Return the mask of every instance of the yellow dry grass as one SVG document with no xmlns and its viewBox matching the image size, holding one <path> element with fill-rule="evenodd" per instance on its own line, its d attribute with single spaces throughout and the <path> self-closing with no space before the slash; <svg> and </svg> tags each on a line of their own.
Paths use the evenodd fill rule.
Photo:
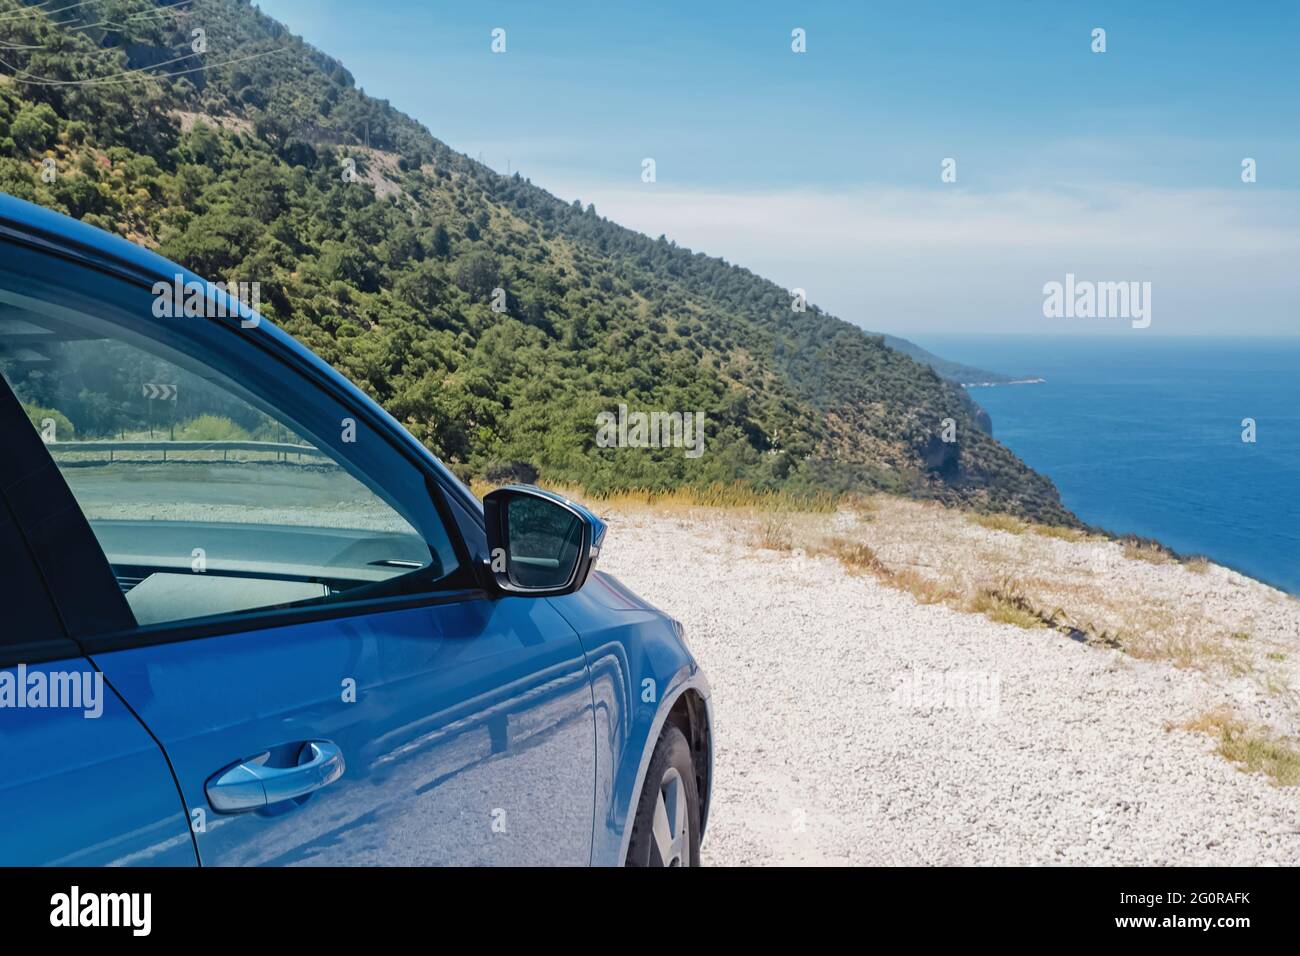
<svg viewBox="0 0 1300 956">
<path fill-rule="evenodd" d="M 1172 560 L 1170 554 L 1163 549 L 1144 542 L 1130 540 L 1123 542 L 1123 549 L 1124 557 L 1131 560 L 1139 560 L 1154 564 L 1164 564 Z"/>
<path fill-rule="evenodd" d="M 759 489 L 743 483 L 719 484 L 698 487 L 690 486 L 667 489 L 627 489 L 603 493 L 592 493 L 576 485 L 542 482 L 540 486 L 591 507 L 620 511 L 685 512 L 701 508 L 736 509 L 752 512 L 824 514 L 833 513 L 839 505 L 839 497 L 827 493 L 799 494 L 781 490 Z M 496 486 L 491 483 L 477 479 L 471 483 L 471 490 L 480 498 Z"/>
<path fill-rule="evenodd" d="M 1179 725 L 1179 729 L 1207 734 L 1216 740 L 1216 749 L 1221 755 L 1247 772 L 1266 774 L 1276 786 L 1300 786 L 1300 749 L 1295 740 L 1275 735 L 1267 728 L 1252 724 L 1236 715 L 1229 708 L 1221 707 Z"/>
</svg>

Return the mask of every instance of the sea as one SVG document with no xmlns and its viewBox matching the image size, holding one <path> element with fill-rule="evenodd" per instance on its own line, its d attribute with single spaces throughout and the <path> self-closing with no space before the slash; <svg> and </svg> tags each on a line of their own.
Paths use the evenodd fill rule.
<svg viewBox="0 0 1300 956">
<path fill-rule="evenodd" d="M 1042 378 L 1040 383 L 971 387 L 968 392 L 991 415 L 994 436 L 1036 470 L 1053 479 L 1066 506 L 1087 523 L 1111 531 L 1153 538 L 1184 555 L 1201 555 L 1294 594 L 1300 594 L 1300 338 L 1156 337 L 1133 329 L 1133 334 L 1099 337 L 990 336 L 903 334 L 941 357 L 1020 378 Z"/>
</svg>

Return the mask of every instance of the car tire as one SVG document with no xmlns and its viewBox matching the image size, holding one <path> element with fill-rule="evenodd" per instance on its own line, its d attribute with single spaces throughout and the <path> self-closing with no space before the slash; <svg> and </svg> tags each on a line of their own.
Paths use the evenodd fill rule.
<svg viewBox="0 0 1300 956">
<path fill-rule="evenodd" d="M 700 866 L 700 810 L 697 784 L 691 752 L 686 738 L 678 727 L 670 725 L 663 730 L 652 755 L 634 819 L 626 866 Z"/>
</svg>

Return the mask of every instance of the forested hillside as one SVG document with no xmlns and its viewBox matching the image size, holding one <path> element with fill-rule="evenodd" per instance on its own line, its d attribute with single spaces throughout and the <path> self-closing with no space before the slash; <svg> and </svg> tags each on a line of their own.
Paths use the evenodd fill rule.
<svg viewBox="0 0 1300 956">
<path fill-rule="evenodd" d="M 102 0 L 0 1 L 0 189 L 141 242 L 210 278 L 260 282 L 263 311 L 366 390 L 448 463 L 469 475 L 527 462 L 548 479 L 575 482 L 594 490 L 740 480 L 764 487 L 887 490 L 1065 523 L 1074 522 L 1049 482 L 980 430 L 970 398 L 930 369 L 813 306 L 796 313 L 789 292 L 735 265 L 618 227 L 590 207 L 564 203 L 517 175 L 506 178 L 450 149 L 414 121 L 357 89 L 348 70 L 240 0 Z M 600 449 L 595 441 L 595 415 L 622 402 L 635 409 L 707 413 L 705 454 L 689 459 L 678 449 Z M 493 289 L 505 289 L 505 311 L 493 310 Z M 940 437 L 951 417 L 957 441 Z"/>
</svg>

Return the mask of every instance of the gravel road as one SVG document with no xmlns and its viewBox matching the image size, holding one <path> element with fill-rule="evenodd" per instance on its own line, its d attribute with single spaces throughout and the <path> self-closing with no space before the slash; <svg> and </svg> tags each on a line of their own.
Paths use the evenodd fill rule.
<svg viewBox="0 0 1300 956">
<path fill-rule="evenodd" d="M 686 624 L 689 644 L 711 679 L 715 695 L 717 755 L 713 808 L 703 856 L 708 864 L 968 864 L 1243 865 L 1300 863 L 1300 799 L 1295 788 L 1274 788 L 1263 775 L 1243 773 L 1217 754 L 1207 736 L 1166 728 L 1204 712 L 1212 696 L 1202 674 L 1077 643 L 1051 630 L 1026 630 L 939 605 L 926 605 L 867 576 L 849 576 L 835 560 L 755 548 L 745 532 L 710 521 L 615 514 L 601 566 Z"/>
</svg>

